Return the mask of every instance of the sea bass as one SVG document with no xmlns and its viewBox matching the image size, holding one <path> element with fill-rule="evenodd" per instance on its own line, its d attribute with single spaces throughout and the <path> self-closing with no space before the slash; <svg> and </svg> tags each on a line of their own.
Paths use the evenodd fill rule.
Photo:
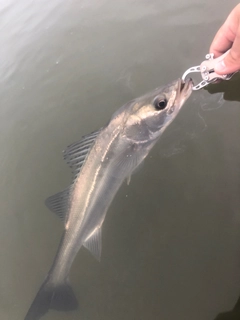
<svg viewBox="0 0 240 320">
<path fill-rule="evenodd" d="M 43 316 L 50 308 L 65 311 L 74 309 L 79 305 L 69 282 L 68 275 L 73 262 L 80 248 L 84 245 L 99 261 L 101 254 L 101 228 L 108 209 L 116 193 L 125 179 L 131 176 L 131 174 L 145 158 L 163 132 L 174 119 L 192 92 L 192 81 L 188 79 L 185 83 L 179 79 L 164 87 L 159 88 L 141 97 L 127 103 L 114 113 L 108 124 L 100 130 L 83 137 L 81 141 L 71 144 L 64 152 L 64 157 L 73 170 L 74 179 L 72 184 L 64 190 L 50 197 L 46 201 L 47 207 L 61 218 L 65 224 L 65 230 L 51 268 L 44 282 L 40 288 L 24 320 L 36 320 Z"/>
</svg>

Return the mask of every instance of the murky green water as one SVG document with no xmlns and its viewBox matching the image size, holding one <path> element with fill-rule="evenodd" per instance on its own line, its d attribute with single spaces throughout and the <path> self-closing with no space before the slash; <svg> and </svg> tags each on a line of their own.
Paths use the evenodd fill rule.
<svg viewBox="0 0 240 320">
<path fill-rule="evenodd" d="M 70 143 L 105 124 L 116 109 L 129 100 L 178 77 L 188 68 L 201 62 L 207 52 L 215 32 L 238 1 L 197 0 L 173 1 L 109 1 L 45 1 L 1 1 L 0 8 L 0 132 L 0 201 L 1 205 L 0 224 L 0 319 L 15 320 L 23 319 L 52 262 L 64 226 L 44 205 L 45 198 L 64 188 L 70 181 L 70 171 L 63 160 L 61 151 Z M 146 161 L 144 167 L 132 179 L 131 184 L 122 186 L 108 212 L 103 228 L 103 252 L 100 264 L 84 249 L 80 250 L 71 272 L 71 282 L 81 305 L 77 312 L 69 313 L 49 312 L 44 319 L 122 320 L 145 319 L 158 320 L 214 320 L 220 312 L 230 311 L 221 320 L 240 319 L 240 311 L 231 312 L 240 294 L 240 96 L 239 92 L 240 80 L 214 86 L 207 91 L 194 92 L 175 121 L 169 128 Z"/>
</svg>

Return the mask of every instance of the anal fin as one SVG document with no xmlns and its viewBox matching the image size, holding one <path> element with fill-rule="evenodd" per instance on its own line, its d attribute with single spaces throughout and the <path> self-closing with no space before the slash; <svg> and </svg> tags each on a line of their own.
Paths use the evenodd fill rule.
<svg viewBox="0 0 240 320">
<path fill-rule="evenodd" d="M 97 260 L 100 261 L 102 248 L 101 230 L 101 226 L 94 229 L 94 230 L 85 240 L 83 244 L 84 247 L 88 249 Z"/>
</svg>

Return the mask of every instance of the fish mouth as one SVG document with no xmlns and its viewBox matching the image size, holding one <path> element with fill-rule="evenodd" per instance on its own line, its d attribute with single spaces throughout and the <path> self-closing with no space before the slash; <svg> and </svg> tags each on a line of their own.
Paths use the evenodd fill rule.
<svg viewBox="0 0 240 320">
<path fill-rule="evenodd" d="M 193 86 L 193 82 L 191 78 L 184 81 L 181 79 L 178 80 L 178 88 L 175 102 L 178 107 L 180 108 L 189 97 L 191 95 Z"/>
<path fill-rule="evenodd" d="M 188 99 L 192 92 L 193 84 L 193 83 L 192 79 L 188 79 L 185 81 L 181 80 L 183 79 L 179 79 L 176 81 L 175 88 L 175 94 L 174 102 L 170 108 L 167 113 L 170 115 L 171 114 L 175 111 L 179 111 L 179 110 L 187 99 Z"/>
</svg>

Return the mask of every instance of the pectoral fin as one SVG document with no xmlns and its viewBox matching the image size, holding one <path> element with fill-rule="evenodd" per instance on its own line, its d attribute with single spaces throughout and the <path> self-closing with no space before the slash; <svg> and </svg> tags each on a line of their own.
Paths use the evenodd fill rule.
<svg viewBox="0 0 240 320">
<path fill-rule="evenodd" d="M 137 173 L 142 170 L 142 169 L 144 165 L 144 159 L 140 164 L 135 167 L 131 173 L 131 174 L 128 175 L 126 181 L 128 186 L 130 184 L 131 180 L 131 176 Z"/>
<path fill-rule="evenodd" d="M 98 261 L 100 261 L 101 255 L 102 246 L 101 231 L 101 227 L 97 227 L 86 239 L 83 244 L 85 248 L 87 248 Z"/>
</svg>

